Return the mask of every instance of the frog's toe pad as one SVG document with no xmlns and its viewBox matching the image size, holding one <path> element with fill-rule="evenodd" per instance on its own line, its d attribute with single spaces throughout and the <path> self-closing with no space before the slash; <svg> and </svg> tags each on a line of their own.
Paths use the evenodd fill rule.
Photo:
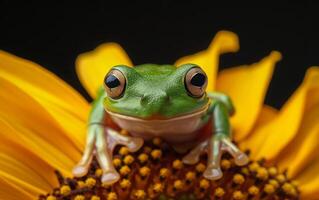
<svg viewBox="0 0 319 200">
<path fill-rule="evenodd" d="M 133 137 L 129 140 L 131 140 L 127 145 L 127 146 L 131 152 L 135 152 L 139 150 L 143 145 L 144 144 L 144 140 L 141 138 L 137 138 Z"/>
<path fill-rule="evenodd" d="M 72 174 L 76 177 L 81 177 L 86 175 L 88 171 L 88 167 L 83 165 L 78 165 L 74 167 L 72 171 Z"/>
<path fill-rule="evenodd" d="M 110 185 L 116 182 L 120 179 L 120 175 L 116 172 L 107 172 L 103 174 L 101 178 L 101 181 L 103 184 Z"/>
<path fill-rule="evenodd" d="M 193 165 L 199 162 L 199 156 L 191 155 L 193 154 L 189 154 L 185 156 L 184 156 L 182 160 L 183 163 L 186 164 Z"/>
<path fill-rule="evenodd" d="M 234 157 L 236 165 L 242 166 L 245 165 L 249 162 L 249 160 L 248 156 L 244 153 L 241 152 L 239 153 Z"/>
<path fill-rule="evenodd" d="M 221 178 L 222 178 L 223 174 L 220 168 L 210 167 L 208 167 L 205 171 L 203 175 L 206 178 L 210 180 L 217 180 Z"/>
</svg>

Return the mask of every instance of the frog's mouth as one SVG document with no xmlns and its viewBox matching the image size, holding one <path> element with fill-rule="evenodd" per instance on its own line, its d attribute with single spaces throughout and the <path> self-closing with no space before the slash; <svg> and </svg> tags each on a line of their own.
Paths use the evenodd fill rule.
<svg viewBox="0 0 319 200">
<path fill-rule="evenodd" d="M 159 121 L 157 122 L 172 121 L 178 121 L 184 119 L 192 118 L 199 115 L 203 116 L 206 112 L 209 106 L 207 105 L 206 105 L 201 108 L 193 112 L 175 116 L 171 117 L 167 117 L 160 115 L 153 115 L 147 118 L 142 118 L 133 116 L 118 114 L 120 113 L 113 112 L 106 109 L 106 111 L 113 119 L 113 117 L 130 120 L 132 121 L 149 122 L 154 122 Z"/>
<path fill-rule="evenodd" d="M 162 137 L 169 141 L 176 142 L 180 142 L 182 138 L 184 140 L 188 140 L 194 137 L 193 133 L 200 129 L 204 124 L 202 119 L 205 115 L 209 106 L 206 106 L 195 112 L 183 115 L 165 119 L 161 118 L 150 118 L 144 119 L 120 114 L 109 111 L 107 112 L 115 123 L 123 129 L 124 129 L 136 136 L 142 137 L 145 139 L 149 139 L 155 136 Z"/>
</svg>

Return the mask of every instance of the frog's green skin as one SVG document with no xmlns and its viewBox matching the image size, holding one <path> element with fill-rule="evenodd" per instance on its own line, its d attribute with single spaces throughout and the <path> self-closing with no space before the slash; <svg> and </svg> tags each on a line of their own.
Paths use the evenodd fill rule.
<svg viewBox="0 0 319 200">
<path fill-rule="evenodd" d="M 119 99 L 105 98 L 104 102 L 105 108 L 113 112 L 140 118 L 148 118 L 154 115 L 159 115 L 164 118 L 168 118 L 193 112 L 203 107 L 208 104 L 209 100 L 205 95 L 200 98 L 194 98 L 188 95 L 183 83 L 184 75 L 193 65 L 186 66 L 181 68 L 177 68 L 171 65 L 162 65 L 162 66 L 151 64 L 147 64 L 145 65 L 141 65 L 133 68 L 122 66 L 117 66 L 113 68 L 121 71 L 127 77 L 127 86 L 123 96 Z"/>
<path fill-rule="evenodd" d="M 116 66 L 112 68 L 121 71 L 124 75 L 126 79 L 126 84 L 124 93 L 120 98 L 114 99 L 107 96 L 103 89 L 99 91 L 97 99 L 94 101 L 91 113 L 89 119 L 89 124 L 86 148 L 82 158 L 78 165 L 74 168 L 73 172 L 75 176 L 82 176 L 86 174 L 93 155 L 93 150 L 96 149 L 96 156 L 103 171 L 102 182 L 107 183 L 112 183 L 118 180 L 119 176 L 112 164 L 111 152 L 116 144 L 126 145 L 132 151 L 136 151 L 142 146 L 143 142 L 141 138 L 130 137 L 120 135 L 115 131 L 109 128 L 106 135 L 103 123 L 105 116 L 105 110 L 123 115 L 146 120 L 160 117 L 162 119 L 171 119 L 175 117 L 185 116 L 207 107 L 206 113 L 202 118 L 202 124 L 207 124 L 211 119 L 213 126 L 213 132 L 212 136 L 203 142 L 199 143 L 192 151 L 184 157 L 183 162 L 187 164 L 192 164 L 197 162 L 200 154 L 204 151 L 208 153 L 208 161 L 207 168 L 204 174 L 206 178 L 214 180 L 222 176 L 219 163 L 223 149 L 227 151 L 233 155 L 237 164 L 242 165 L 247 163 L 247 158 L 235 145 L 231 143 L 231 130 L 229 121 L 229 117 L 234 111 L 232 103 L 229 97 L 222 93 L 208 92 L 201 97 L 197 98 L 190 95 L 185 87 L 184 80 L 185 74 L 196 65 L 188 64 L 178 67 L 171 65 L 165 65 L 145 64 L 131 68 L 124 66 Z M 111 145 L 107 142 L 109 137 L 111 137 L 110 141 L 117 141 Z"/>
</svg>

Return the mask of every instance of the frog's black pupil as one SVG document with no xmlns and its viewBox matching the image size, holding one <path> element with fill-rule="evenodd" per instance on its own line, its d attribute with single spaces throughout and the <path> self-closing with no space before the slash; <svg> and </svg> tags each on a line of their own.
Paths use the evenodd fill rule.
<svg viewBox="0 0 319 200">
<path fill-rule="evenodd" d="M 200 87 L 204 85 L 206 80 L 206 76 L 205 75 L 201 73 L 198 73 L 194 75 L 191 80 L 190 83 L 195 86 Z"/>
<path fill-rule="evenodd" d="M 115 76 L 111 74 L 112 75 L 108 75 L 106 78 L 105 83 L 107 87 L 112 88 L 118 87 L 120 84 L 120 83 L 119 79 Z"/>
</svg>

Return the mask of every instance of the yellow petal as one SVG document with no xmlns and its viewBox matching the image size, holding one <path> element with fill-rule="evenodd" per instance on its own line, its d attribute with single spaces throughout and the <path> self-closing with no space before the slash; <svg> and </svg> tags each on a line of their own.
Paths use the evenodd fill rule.
<svg viewBox="0 0 319 200">
<path fill-rule="evenodd" d="M 263 106 L 260 112 L 253 129 L 259 127 L 261 125 L 263 125 L 271 121 L 275 118 L 278 113 L 278 110 L 272 107 L 267 105 L 263 105 Z"/>
<path fill-rule="evenodd" d="M 276 162 L 281 169 L 288 169 L 288 176 L 292 177 L 296 176 L 300 172 L 317 157 L 319 156 L 318 150 L 319 142 L 318 140 L 319 136 L 319 103 L 317 107 L 310 111 L 306 115 L 302 121 L 300 129 L 296 136 L 293 140 L 279 155 L 276 159 Z M 319 174 L 319 168 L 318 171 Z"/>
<path fill-rule="evenodd" d="M 71 170 L 74 166 L 76 162 L 72 158 L 68 157 L 66 151 L 69 149 L 67 148 L 64 150 L 51 144 L 47 141 L 35 133 L 20 126 L 16 124 L 14 125 L 9 122 L 3 121 L 0 116 L 0 131 L 1 131 L 0 135 L 2 139 L 6 139 L 12 142 L 19 144 L 31 152 L 49 165 L 66 175 L 71 176 Z M 80 156 L 81 155 L 77 156 L 79 161 Z M 58 141 L 61 138 L 57 138 Z"/>
<path fill-rule="evenodd" d="M 50 72 L 31 62 L 17 57 L 2 51 L 0 51 L 0 77 L 13 84 L 31 97 L 41 105 L 54 119 L 65 132 L 65 134 L 79 149 L 83 149 L 85 138 L 85 124 L 89 110 L 89 105 L 76 91 L 60 79 Z"/>
<path fill-rule="evenodd" d="M 217 90 L 229 95 L 231 98 L 234 104 L 236 112 L 234 116 L 231 119 L 232 126 L 234 130 L 234 134 L 235 140 L 241 140 L 247 136 L 251 130 L 258 116 L 263 104 L 265 95 L 272 75 L 275 64 L 281 57 L 280 53 L 276 52 L 272 52 L 269 56 L 261 60 L 261 61 L 250 66 L 244 66 L 233 68 L 228 69 L 221 71 L 218 76 L 217 83 Z"/>
<path fill-rule="evenodd" d="M 259 128 L 260 126 L 264 126 L 265 124 L 269 123 L 276 118 L 277 113 L 278 115 L 278 110 L 272 107 L 267 105 L 263 105 L 263 106 L 256 121 L 256 122 L 253 127 L 251 133 L 247 136 L 249 137 L 253 132 L 254 134 L 255 130 Z M 247 150 L 250 148 L 246 148 L 242 150 Z M 243 145 L 240 146 L 243 147 Z"/>
<path fill-rule="evenodd" d="M 83 97 L 67 84 L 52 73 L 46 70 L 40 66 L 32 62 L 15 56 L 0 50 L 0 76 L 18 85 L 23 89 L 29 93 L 36 97 L 58 105 L 73 114 L 77 117 L 81 118 L 85 117 L 87 104 Z M 75 106 L 78 109 L 74 109 Z"/>
<path fill-rule="evenodd" d="M 36 196 L 29 193 L 18 187 L 13 184 L 12 184 L 5 180 L 0 178 L 0 188 L 1 186 L 0 195 L 0 199 L 11 200 L 32 200 L 36 198 Z"/>
<path fill-rule="evenodd" d="M 301 199 L 310 200 L 317 200 L 319 195 L 319 160 L 317 157 L 316 161 L 301 173 L 296 179 L 298 183 L 299 187 L 301 191 Z"/>
<path fill-rule="evenodd" d="M 35 195 L 45 193 L 51 190 L 51 189 L 58 184 L 54 175 L 54 169 L 47 164 L 42 161 L 38 157 L 34 155 L 26 149 L 15 143 L 6 140 L 2 138 L 0 142 L 0 179 L 4 180 L 12 184 L 18 188 L 15 189 L 19 189 L 19 188 L 27 193 Z"/>
<path fill-rule="evenodd" d="M 6 138 L 20 144 L 42 158 L 46 162 L 67 174 L 70 174 L 70 170 L 78 159 L 80 159 L 81 155 L 80 151 L 75 146 L 72 140 L 70 140 L 52 117 L 48 114 L 47 109 L 42 107 L 39 103 L 19 88 L 14 85 L 10 82 L 0 77 L 0 125 L 0 138 Z"/>
<path fill-rule="evenodd" d="M 121 46 L 115 43 L 107 43 L 101 45 L 94 50 L 83 54 L 79 55 L 76 61 L 76 70 L 79 78 L 82 84 L 91 96 L 93 98 L 95 98 L 99 88 L 103 85 L 103 80 L 106 74 L 109 70 L 113 66 L 121 64 L 129 66 L 133 66 L 129 58 L 125 52 L 121 47 Z"/>
<path fill-rule="evenodd" d="M 231 52 L 235 52 L 239 49 L 239 45 L 238 38 L 236 34 L 228 31 L 222 31 L 218 32 L 209 46 L 208 49 L 197 53 L 193 55 L 186 56 L 179 59 L 175 62 L 175 66 L 179 66 L 183 64 L 190 63 L 196 64 L 200 66 L 206 73 L 208 78 L 208 82 L 207 91 L 214 91 L 215 87 L 216 78 L 217 70 L 218 72 L 219 58 L 220 54 Z"/>
<path fill-rule="evenodd" d="M 242 149 L 250 148 L 252 158 L 258 159 L 263 157 L 269 159 L 274 159 L 292 140 L 297 134 L 299 129 L 300 129 L 302 120 L 306 113 L 310 113 L 311 109 L 314 108 L 314 105 L 319 102 L 319 95 L 317 94 L 319 91 L 319 68 L 312 68 L 308 70 L 308 71 L 304 80 L 303 84 L 299 87 L 285 104 L 278 114 L 275 119 L 268 123 L 262 125 L 253 132 L 250 137 L 246 140 L 240 143 Z M 307 155 L 306 151 L 309 151 L 309 149 L 305 149 L 305 152 L 300 152 L 300 157 L 296 157 L 296 163 L 297 163 L 304 159 L 302 155 Z M 313 145 L 308 147 L 311 149 Z M 300 143 L 303 147 L 305 145 Z M 301 134 L 307 134 L 305 132 Z"/>
<path fill-rule="evenodd" d="M 307 85 L 304 86 L 309 90 L 306 95 L 305 108 L 304 107 L 303 118 L 300 127 L 296 136 L 283 151 L 279 155 L 276 159 L 278 166 L 284 169 L 288 168 L 288 175 L 292 177 L 296 175 L 300 172 L 317 157 L 319 156 L 318 150 L 319 142 L 318 140 L 319 136 L 319 68 L 310 68 L 307 73 Z"/>
</svg>

